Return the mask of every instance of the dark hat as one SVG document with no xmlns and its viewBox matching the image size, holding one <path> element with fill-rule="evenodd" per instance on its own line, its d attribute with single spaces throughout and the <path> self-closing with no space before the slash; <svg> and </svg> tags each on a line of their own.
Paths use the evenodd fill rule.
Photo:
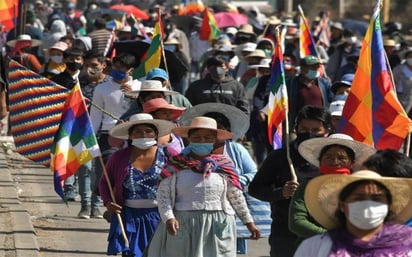
<svg viewBox="0 0 412 257">
<path fill-rule="evenodd" d="M 335 94 L 338 89 L 338 88 L 342 86 L 346 87 L 350 87 L 352 86 L 352 82 L 354 78 L 354 74 L 352 73 L 346 73 L 348 74 L 344 74 L 339 81 L 337 81 L 332 84 L 331 91 Z"/>
<path fill-rule="evenodd" d="M 94 26 L 98 28 L 105 28 L 106 24 L 106 20 L 102 18 L 97 18 L 94 22 Z"/>
<path fill-rule="evenodd" d="M 321 62 L 319 58 L 315 56 L 307 56 L 303 58 L 302 58 L 300 62 L 301 66 L 309 66 L 319 64 L 321 64 Z"/>
<path fill-rule="evenodd" d="M 70 56 L 83 56 L 84 54 L 84 50 L 82 48 L 78 47 L 72 47 L 70 48 L 69 48 L 65 51 L 64 52 L 65 57 Z"/>
</svg>

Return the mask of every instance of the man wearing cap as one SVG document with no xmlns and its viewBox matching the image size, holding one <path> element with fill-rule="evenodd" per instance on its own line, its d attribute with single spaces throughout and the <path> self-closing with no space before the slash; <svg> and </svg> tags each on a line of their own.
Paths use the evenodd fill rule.
<svg viewBox="0 0 412 257">
<path fill-rule="evenodd" d="M 78 81 L 79 75 L 84 63 L 83 55 L 84 53 L 81 49 L 73 47 L 64 51 L 63 57 L 63 61 L 66 65 L 66 69 L 61 73 L 51 77 L 51 80 L 60 85 L 68 89 L 72 89 Z"/>
<path fill-rule="evenodd" d="M 332 101 L 342 100 L 345 101 L 350 91 L 354 75 L 353 73 L 350 73 L 343 75 L 341 79 L 333 83 L 331 89 L 334 95 Z"/>
<path fill-rule="evenodd" d="M 319 71 L 321 63 L 317 57 L 313 56 L 307 56 L 301 60 L 301 73 L 297 76 L 287 81 L 289 105 L 289 116 L 290 128 L 293 129 L 296 116 L 302 107 L 309 105 L 328 108 L 332 96 L 331 87 L 331 82 L 321 76 Z"/>
<path fill-rule="evenodd" d="M 249 105 L 245 95 L 245 90 L 243 85 L 239 82 L 235 80 L 229 75 L 227 74 L 229 67 L 229 62 L 230 61 L 220 56 L 214 57 L 207 60 L 206 65 L 209 74 L 203 79 L 197 80 L 190 85 L 186 93 L 186 96 L 193 105 L 211 102 L 219 102 L 235 106 L 245 113 L 249 115 Z"/>
</svg>

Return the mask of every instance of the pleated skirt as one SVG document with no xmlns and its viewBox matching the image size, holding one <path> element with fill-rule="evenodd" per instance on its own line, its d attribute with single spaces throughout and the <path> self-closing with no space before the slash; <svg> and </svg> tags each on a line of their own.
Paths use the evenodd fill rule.
<svg viewBox="0 0 412 257">
<path fill-rule="evenodd" d="M 127 248 L 124 241 L 118 219 L 116 215 L 112 215 L 108 239 L 108 244 L 107 255 L 116 255 L 125 252 L 134 254 L 137 257 L 142 257 L 143 253 L 155 231 L 161 219 L 157 208 L 132 208 L 124 206 L 121 215 L 129 243 L 129 247 Z"/>
<path fill-rule="evenodd" d="M 148 248 L 148 257 L 232 257 L 236 256 L 236 229 L 235 216 L 227 215 L 222 211 L 175 211 L 174 213 L 179 223 L 180 228 L 175 236 L 169 234 L 164 223 L 160 223 L 157 229 Z"/>
</svg>

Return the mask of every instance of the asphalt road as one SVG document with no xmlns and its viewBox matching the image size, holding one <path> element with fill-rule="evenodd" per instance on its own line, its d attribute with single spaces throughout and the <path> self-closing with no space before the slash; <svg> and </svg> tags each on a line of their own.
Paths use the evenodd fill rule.
<svg viewBox="0 0 412 257">
<path fill-rule="evenodd" d="M 71 257 L 90 257 L 105 256 L 106 242 L 109 225 L 105 220 L 97 219 L 86 220 L 77 218 L 80 207 L 80 202 L 70 202 L 67 207 L 54 191 L 52 174 L 50 170 L 29 161 L 14 152 L 5 155 L 1 150 L 0 155 L 4 155 L 8 167 L 8 171 L 18 199 L 17 204 L 23 212 L 7 212 L 7 208 L 3 209 L 0 203 L 0 229 L 11 231 L 0 235 L 0 239 L 3 243 L 3 255 L 0 250 L 0 256 L 10 257 L 19 256 L 26 257 L 31 256 L 54 257 L 58 256 Z M 256 241 L 249 241 L 249 251 L 247 255 L 237 255 L 248 257 L 269 257 L 269 248 L 266 237 Z M 13 229 L 17 226 L 12 223 L 25 224 L 26 228 L 18 233 L 14 232 L 14 248 L 23 243 L 31 245 L 20 247 L 25 251 L 20 251 L 20 254 L 12 254 L 13 246 Z M 15 219 L 15 215 L 19 215 L 20 219 Z M 1 172 L 6 172 L 3 168 Z"/>
</svg>

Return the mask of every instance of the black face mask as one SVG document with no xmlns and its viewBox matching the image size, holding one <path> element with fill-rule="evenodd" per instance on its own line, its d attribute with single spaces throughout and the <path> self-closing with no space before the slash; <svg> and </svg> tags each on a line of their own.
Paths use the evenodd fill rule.
<svg viewBox="0 0 412 257">
<path fill-rule="evenodd" d="M 299 144 L 306 140 L 313 138 L 325 137 L 324 136 L 324 134 L 320 134 L 304 133 L 298 133 L 296 134 L 297 136 L 295 140 L 295 143 L 296 147 L 300 145 Z"/>
<path fill-rule="evenodd" d="M 66 66 L 69 70 L 73 71 L 76 71 L 81 69 L 83 65 L 81 63 L 73 62 L 68 62 L 67 64 L 66 62 Z"/>
<path fill-rule="evenodd" d="M 221 80 L 225 76 L 226 72 L 222 67 L 213 67 L 210 71 L 209 69 L 210 74 L 213 79 Z"/>
</svg>

